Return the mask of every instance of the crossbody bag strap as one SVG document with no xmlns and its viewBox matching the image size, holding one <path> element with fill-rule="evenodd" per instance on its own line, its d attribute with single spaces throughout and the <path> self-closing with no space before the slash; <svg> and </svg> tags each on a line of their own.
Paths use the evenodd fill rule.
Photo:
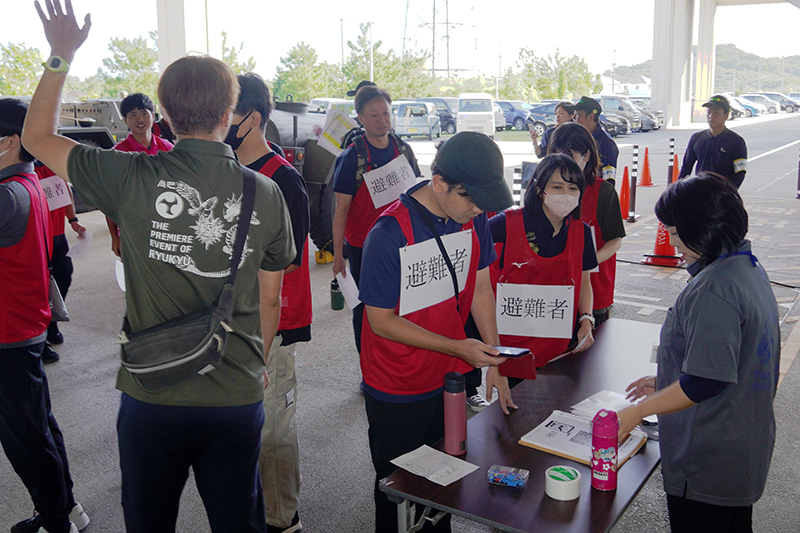
<svg viewBox="0 0 800 533">
<path fill-rule="evenodd" d="M 42 220 L 43 224 L 42 229 L 43 235 L 46 251 L 46 257 L 48 265 L 48 271 L 52 271 L 51 256 L 51 252 L 52 242 L 49 243 L 47 238 L 45 229 L 46 221 L 44 218 L 44 214 L 42 214 Z M 34 190 L 36 190 L 36 187 L 32 180 L 26 176 L 19 174 L 16 175 L 26 180 L 33 186 Z M 37 196 L 41 204 L 41 197 L 37 189 Z M 33 204 L 31 204 L 31 208 L 33 208 Z"/>
<path fill-rule="evenodd" d="M 243 189 L 241 210 L 238 222 L 230 273 L 227 283 L 233 285 L 235 280 L 251 220 L 254 204 L 256 177 L 254 171 L 241 164 L 243 179 Z"/>
<path fill-rule="evenodd" d="M 427 210 L 411 195 L 407 195 L 415 209 L 420 215 L 434 236 L 440 251 L 444 259 L 450 273 L 456 299 L 457 310 L 460 312 L 459 301 L 459 292 L 458 281 L 456 277 L 456 273 L 454 267 L 444 246 L 440 236 L 433 223 Z"/>
</svg>

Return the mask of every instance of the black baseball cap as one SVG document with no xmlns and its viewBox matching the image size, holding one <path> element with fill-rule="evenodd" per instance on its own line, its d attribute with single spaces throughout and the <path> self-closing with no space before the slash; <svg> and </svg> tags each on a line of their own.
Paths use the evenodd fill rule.
<svg viewBox="0 0 800 533">
<path fill-rule="evenodd" d="M 701 107 L 706 107 L 715 106 L 721 108 L 723 112 L 728 113 L 730 110 L 730 105 L 726 97 L 719 95 L 714 95 L 706 102 Z"/>
<path fill-rule="evenodd" d="M 581 110 L 593 115 L 597 116 L 602 112 L 602 108 L 598 101 L 587 96 L 582 96 L 576 104 L 569 104 L 562 106 L 569 114 Z"/>
<path fill-rule="evenodd" d="M 513 203 L 512 196 L 503 176 L 504 167 L 502 154 L 496 143 L 486 135 L 478 132 L 464 131 L 455 135 L 443 143 L 436 155 L 434 166 L 449 178 L 461 184 L 465 189 L 472 201 L 482 210 L 498 212 L 510 207 Z"/>
<path fill-rule="evenodd" d="M 365 86 L 377 86 L 377 84 L 371 81 L 367 80 L 361 80 L 363 81 L 359 82 L 355 89 L 347 91 L 347 96 L 352 97 L 354 97 L 358 91 L 360 89 Z"/>
</svg>

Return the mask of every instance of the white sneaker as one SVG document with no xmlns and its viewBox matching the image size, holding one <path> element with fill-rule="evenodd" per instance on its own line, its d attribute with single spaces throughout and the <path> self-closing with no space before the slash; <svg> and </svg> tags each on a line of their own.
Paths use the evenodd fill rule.
<svg viewBox="0 0 800 533">
<path fill-rule="evenodd" d="M 84 511 L 80 503 L 76 502 L 69 516 L 70 520 L 74 525 L 77 529 L 77 531 L 81 531 L 86 528 L 90 524 L 90 520 L 88 516 Z"/>
<path fill-rule="evenodd" d="M 476 394 L 467 398 L 467 403 L 471 410 L 475 412 L 480 412 L 490 405 L 480 394 Z"/>
</svg>

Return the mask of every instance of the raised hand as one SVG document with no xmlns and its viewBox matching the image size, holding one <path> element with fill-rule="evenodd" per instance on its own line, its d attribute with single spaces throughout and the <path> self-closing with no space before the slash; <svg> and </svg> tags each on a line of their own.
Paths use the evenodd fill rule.
<svg viewBox="0 0 800 533">
<path fill-rule="evenodd" d="M 66 0 L 62 10 L 61 0 L 43 0 L 48 14 L 45 14 L 38 0 L 36 0 L 35 6 L 43 25 L 46 37 L 51 47 L 51 54 L 63 57 L 67 62 L 71 62 L 74 57 L 75 52 L 87 38 L 91 24 L 90 14 L 85 15 L 83 27 L 79 27 L 73 11 L 71 0 Z"/>
</svg>

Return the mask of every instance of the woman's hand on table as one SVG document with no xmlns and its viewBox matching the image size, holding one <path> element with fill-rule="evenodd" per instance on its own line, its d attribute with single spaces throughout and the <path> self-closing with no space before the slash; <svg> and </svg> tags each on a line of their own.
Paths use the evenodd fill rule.
<svg viewBox="0 0 800 533">
<path fill-rule="evenodd" d="M 499 370 L 496 366 L 492 366 L 487 370 L 486 381 L 487 401 L 491 401 L 493 392 L 493 388 L 497 390 L 499 401 L 502 409 L 505 414 L 510 414 L 509 409 L 518 409 L 517 405 L 513 402 L 510 391 L 507 378 L 499 374 Z"/>
<path fill-rule="evenodd" d="M 647 376 L 633 382 L 626 388 L 626 392 L 628 392 L 626 399 L 633 402 L 638 400 L 643 397 L 645 397 L 655 392 L 656 388 L 656 380 L 655 376 Z"/>
</svg>

